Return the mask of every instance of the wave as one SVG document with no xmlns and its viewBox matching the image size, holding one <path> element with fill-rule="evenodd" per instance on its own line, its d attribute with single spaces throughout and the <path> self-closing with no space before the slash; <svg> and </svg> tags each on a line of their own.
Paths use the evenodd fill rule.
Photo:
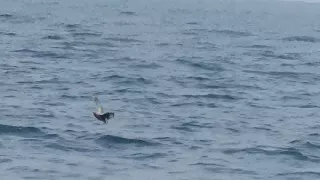
<svg viewBox="0 0 320 180">
<path fill-rule="evenodd" d="M 124 94 L 128 93 L 129 94 L 135 94 L 133 93 L 140 94 L 141 92 L 141 91 L 128 88 L 122 88 L 118 89 L 115 89 L 114 92 Z"/>
<path fill-rule="evenodd" d="M 114 147 L 118 145 L 132 145 L 138 147 L 153 146 L 158 145 L 158 143 L 152 142 L 146 140 L 138 139 L 134 139 L 126 138 L 118 136 L 109 135 L 106 135 L 102 136 L 97 139 L 96 140 L 97 143 L 105 147 Z"/>
<path fill-rule="evenodd" d="M 20 49 L 12 51 L 13 52 L 19 53 L 25 55 L 30 55 L 30 57 L 41 58 L 47 58 L 64 59 L 68 59 L 70 58 L 70 54 L 65 54 L 56 52 L 48 51 L 37 51 L 25 48 L 24 49 Z"/>
<path fill-rule="evenodd" d="M 99 33 L 89 32 L 75 32 L 71 34 L 73 35 L 71 36 L 76 37 L 78 36 L 83 37 L 90 37 L 88 36 L 95 37 L 99 37 L 103 34 Z"/>
<path fill-rule="evenodd" d="M 181 64 L 189 66 L 195 68 L 211 71 L 215 71 L 219 72 L 224 70 L 225 69 L 221 67 L 221 65 L 214 63 L 195 62 L 191 62 L 191 61 L 179 58 L 175 60 L 177 61 L 176 62 L 180 63 Z"/>
<path fill-rule="evenodd" d="M 305 176 L 303 177 L 308 176 L 316 177 L 320 178 L 320 172 L 310 171 L 303 171 L 299 172 L 292 172 L 282 173 L 278 173 L 277 176 L 291 176 L 297 179 L 301 179 L 296 176 L 300 176 Z"/>
<path fill-rule="evenodd" d="M 315 74 L 307 72 L 301 72 L 283 71 L 266 71 L 248 70 L 244 70 L 244 72 L 251 73 L 255 74 L 268 75 L 281 78 L 292 78 L 296 79 L 303 78 L 313 80 L 319 80 L 320 78 L 317 74 Z"/>
<path fill-rule="evenodd" d="M 68 81 L 64 81 L 56 77 L 51 77 L 51 78 L 39 80 L 31 81 L 19 81 L 16 83 L 23 84 L 65 84 L 63 83 L 67 84 L 69 83 Z"/>
<path fill-rule="evenodd" d="M 260 131 L 265 131 L 278 132 L 276 131 L 275 131 L 271 128 L 260 126 L 261 127 L 256 126 L 258 127 L 254 127 L 252 128 Z M 264 125 L 267 126 L 269 125 Z"/>
<path fill-rule="evenodd" d="M 320 42 L 320 39 L 314 38 L 316 37 L 306 36 L 292 36 L 288 37 L 282 39 L 285 41 L 291 41 L 306 42 L 312 42 L 310 43 Z"/>
<path fill-rule="evenodd" d="M 199 25 L 199 23 L 194 21 L 189 21 L 191 22 L 187 22 L 186 24 L 191 25 Z"/>
<path fill-rule="evenodd" d="M 222 172 L 231 173 L 242 174 L 249 175 L 247 174 L 256 175 L 258 174 L 255 171 L 247 170 L 240 168 L 230 168 L 223 165 L 218 164 L 214 163 L 206 163 L 201 162 L 197 163 L 191 164 L 188 165 L 195 166 L 199 166 L 204 168 L 205 170 L 217 173 Z"/>
<path fill-rule="evenodd" d="M 182 123 L 179 125 L 171 126 L 171 128 L 183 131 L 190 132 L 194 132 L 200 129 L 206 128 L 207 129 L 211 129 L 213 128 L 212 124 L 208 123 L 200 123 L 196 121 L 191 121 L 189 122 Z"/>
<path fill-rule="evenodd" d="M 0 127 L 0 135 L 10 135 L 27 136 L 43 136 L 47 134 L 38 128 L 29 126 L 23 127 L 24 126 L 19 126 L 5 125 L 1 124 Z"/>
<path fill-rule="evenodd" d="M 230 128 L 226 128 L 226 130 L 231 131 L 233 133 L 238 133 L 242 132 L 238 129 L 229 127 Z"/>
<path fill-rule="evenodd" d="M 3 14 L 0 14 L 0 18 L 4 18 L 9 19 L 7 18 L 11 18 L 15 17 L 11 14 L 5 14 L 7 13 Z"/>
<path fill-rule="evenodd" d="M 67 142 L 52 142 L 47 144 L 46 143 L 45 147 L 57 150 L 59 150 L 68 152 L 72 151 L 81 152 L 91 152 L 96 150 L 94 149 L 86 148 L 82 146 L 78 145 L 73 144 L 75 143 Z"/>
<path fill-rule="evenodd" d="M 208 77 L 204 77 L 195 75 L 196 76 L 187 76 L 186 78 L 191 80 L 202 81 L 208 81 L 212 79 Z"/>
<path fill-rule="evenodd" d="M 299 53 L 288 53 L 280 54 L 276 54 L 272 51 L 263 51 L 261 54 L 261 56 L 269 58 L 281 59 L 288 60 L 297 60 L 301 59 L 302 55 Z"/>
<path fill-rule="evenodd" d="M 201 98 L 210 99 L 222 99 L 231 100 L 235 100 L 239 99 L 239 98 L 229 95 L 224 95 L 209 93 L 211 94 L 195 95 L 180 95 L 187 98 L 193 98 L 197 99 Z"/>
<path fill-rule="evenodd" d="M 145 77 L 128 77 L 120 75 L 110 75 L 112 76 L 103 77 L 102 76 L 101 81 L 104 81 L 115 80 L 116 82 L 117 83 L 125 85 L 136 84 L 152 84 L 153 82 L 152 80 L 144 78 Z"/>
<path fill-rule="evenodd" d="M 61 23 L 57 25 L 62 26 L 69 32 L 73 32 L 82 28 L 83 27 L 79 24 L 71 24 Z"/>
<path fill-rule="evenodd" d="M 320 144 L 317 144 L 313 142 L 308 141 L 306 142 L 302 140 L 294 140 L 289 143 L 292 144 L 298 145 L 303 148 L 310 149 L 320 149 Z"/>
<path fill-rule="evenodd" d="M 314 108 L 318 109 L 319 107 L 320 106 L 309 104 L 305 104 L 307 105 L 283 105 L 283 107 L 292 107 L 304 109 L 316 109 Z"/>
<path fill-rule="evenodd" d="M 138 160 L 144 160 L 153 159 L 151 160 L 155 159 L 162 158 L 167 156 L 167 154 L 163 153 L 153 153 L 149 154 L 145 153 L 137 153 L 133 154 L 129 156 L 125 156 L 125 158 L 128 158 Z"/>
<path fill-rule="evenodd" d="M 193 101 L 191 102 L 181 102 L 172 104 L 169 106 L 178 107 L 189 107 L 187 106 L 191 107 L 195 106 L 202 107 L 214 108 L 219 107 L 214 103 L 206 103 L 199 101 Z"/>
<path fill-rule="evenodd" d="M 119 13 L 122 15 L 133 16 L 138 15 L 134 12 L 130 11 L 123 11 Z"/>
<path fill-rule="evenodd" d="M 278 148 L 271 150 L 266 149 L 263 147 L 254 147 L 250 148 L 244 148 L 236 149 L 234 148 L 223 150 L 223 153 L 228 154 L 244 153 L 251 154 L 263 154 L 269 156 L 281 156 L 285 155 L 287 156 L 291 156 L 297 160 L 305 161 L 316 162 L 316 163 L 320 162 L 320 158 L 306 155 L 298 149 L 296 148 L 291 147 L 287 148 Z"/>
<path fill-rule="evenodd" d="M 169 46 L 174 44 L 172 44 L 167 42 L 160 42 L 162 43 L 157 43 L 156 46 L 163 47 Z"/>
<path fill-rule="evenodd" d="M 0 35 L 12 36 L 16 36 L 16 33 L 10 32 L 0 32 Z"/>
<path fill-rule="evenodd" d="M 223 30 L 212 30 L 209 32 L 214 32 L 216 33 L 225 35 L 235 37 L 243 37 L 252 36 L 254 35 L 248 32 L 246 32 L 231 30 L 225 29 Z"/>
<path fill-rule="evenodd" d="M 183 144 L 179 139 L 170 137 L 157 137 L 152 139 L 163 142 L 170 143 L 176 145 L 183 145 Z"/>
<path fill-rule="evenodd" d="M 107 38 L 103 38 L 104 40 L 116 42 L 125 43 L 142 43 L 143 41 L 137 39 L 126 37 L 109 37 Z"/>
<path fill-rule="evenodd" d="M 0 160 L 0 164 L 3 163 L 9 163 L 13 161 L 13 160 L 6 158 L 2 159 L 1 157 Z"/>
<path fill-rule="evenodd" d="M 309 136 L 320 136 L 320 133 L 310 133 Z"/>
<path fill-rule="evenodd" d="M 189 121 L 191 122 L 186 122 L 179 125 L 180 126 L 175 126 L 176 129 L 178 127 L 183 128 L 209 128 L 209 129 L 213 128 L 212 124 L 208 123 L 200 123 L 196 121 Z"/>
<path fill-rule="evenodd" d="M 158 63 L 138 63 L 140 64 L 132 65 L 132 67 L 144 69 L 155 69 L 160 68 L 163 66 L 156 64 Z"/>
<path fill-rule="evenodd" d="M 254 45 L 249 46 L 249 48 L 260 49 L 273 49 L 274 47 L 266 45 L 256 44 Z"/>
<path fill-rule="evenodd" d="M 41 39 L 55 40 L 60 40 L 64 39 L 62 36 L 58 35 L 49 35 L 44 37 Z"/>
<path fill-rule="evenodd" d="M 181 131 L 190 132 L 194 132 L 194 130 L 192 128 L 184 126 L 173 126 L 170 128 L 175 129 Z"/>
</svg>

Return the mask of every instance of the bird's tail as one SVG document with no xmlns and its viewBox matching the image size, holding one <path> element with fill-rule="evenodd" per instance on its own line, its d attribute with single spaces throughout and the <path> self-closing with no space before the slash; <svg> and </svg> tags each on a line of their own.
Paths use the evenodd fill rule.
<svg viewBox="0 0 320 180">
<path fill-rule="evenodd" d="M 104 114 L 103 113 L 104 118 L 108 120 L 114 117 L 114 113 L 112 112 L 108 112 Z"/>
</svg>

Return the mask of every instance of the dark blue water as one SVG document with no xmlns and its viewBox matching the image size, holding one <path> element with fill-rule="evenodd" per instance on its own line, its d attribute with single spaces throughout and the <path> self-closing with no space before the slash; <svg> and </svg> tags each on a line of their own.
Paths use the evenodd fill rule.
<svg viewBox="0 0 320 180">
<path fill-rule="evenodd" d="M 149 0 L 131 1 L 127 0 L 59 1 L 55 0 L 43 1 L 2 0 L 0 8 L 0 164 L 0 178 L 8 180 L 24 179 L 33 180 L 50 180 L 63 179 L 67 180 L 144 179 L 160 180 L 167 179 L 187 180 L 272 179 L 306 179 L 311 180 L 320 178 L 320 114 L 319 110 L 320 54 L 320 3 L 292 2 L 288 1 L 204 0 L 195 1 L 189 0 Z M 115 111 L 115 118 L 105 124 L 96 120 L 91 113 L 96 110 L 92 96 L 98 96 L 106 111 Z"/>
</svg>

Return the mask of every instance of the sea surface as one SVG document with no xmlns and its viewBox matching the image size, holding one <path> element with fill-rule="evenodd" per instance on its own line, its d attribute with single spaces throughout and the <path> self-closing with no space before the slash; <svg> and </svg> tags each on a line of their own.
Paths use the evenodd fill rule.
<svg viewBox="0 0 320 180">
<path fill-rule="evenodd" d="M 320 176 L 320 28 L 320 3 L 271 0 L 97 0 L 0 0 L 0 180 L 170 180 L 318 180 Z M 114 112 L 116 116 L 106 124 L 96 120 L 91 112 L 98 110 L 93 100 L 94 95 L 99 98 L 106 112 Z"/>
</svg>

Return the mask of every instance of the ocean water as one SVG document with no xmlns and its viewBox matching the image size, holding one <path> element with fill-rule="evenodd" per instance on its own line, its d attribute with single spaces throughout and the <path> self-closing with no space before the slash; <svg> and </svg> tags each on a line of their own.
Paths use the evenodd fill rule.
<svg viewBox="0 0 320 180">
<path fill-rule="evenodd" d="M 169 180 L 252 180 L 315 180 L 320 178 L 320 114 L 319 110 L 320 92 L 320 58 L 320 3 L 291 1 L 235 0 L 108 0 L 77 0 L 50 0 L 46 1 L 0 0 L 0 174 L 1 180 L 54 180 L 58 179 L 71 180 L 133 180 L 138 179 Z M 115 112 L 115 118 L 104 124 L 93 117 L 92 112 L 97 111 L 92 96 L 98 96 L 106 111 Z"/>
</svg>

